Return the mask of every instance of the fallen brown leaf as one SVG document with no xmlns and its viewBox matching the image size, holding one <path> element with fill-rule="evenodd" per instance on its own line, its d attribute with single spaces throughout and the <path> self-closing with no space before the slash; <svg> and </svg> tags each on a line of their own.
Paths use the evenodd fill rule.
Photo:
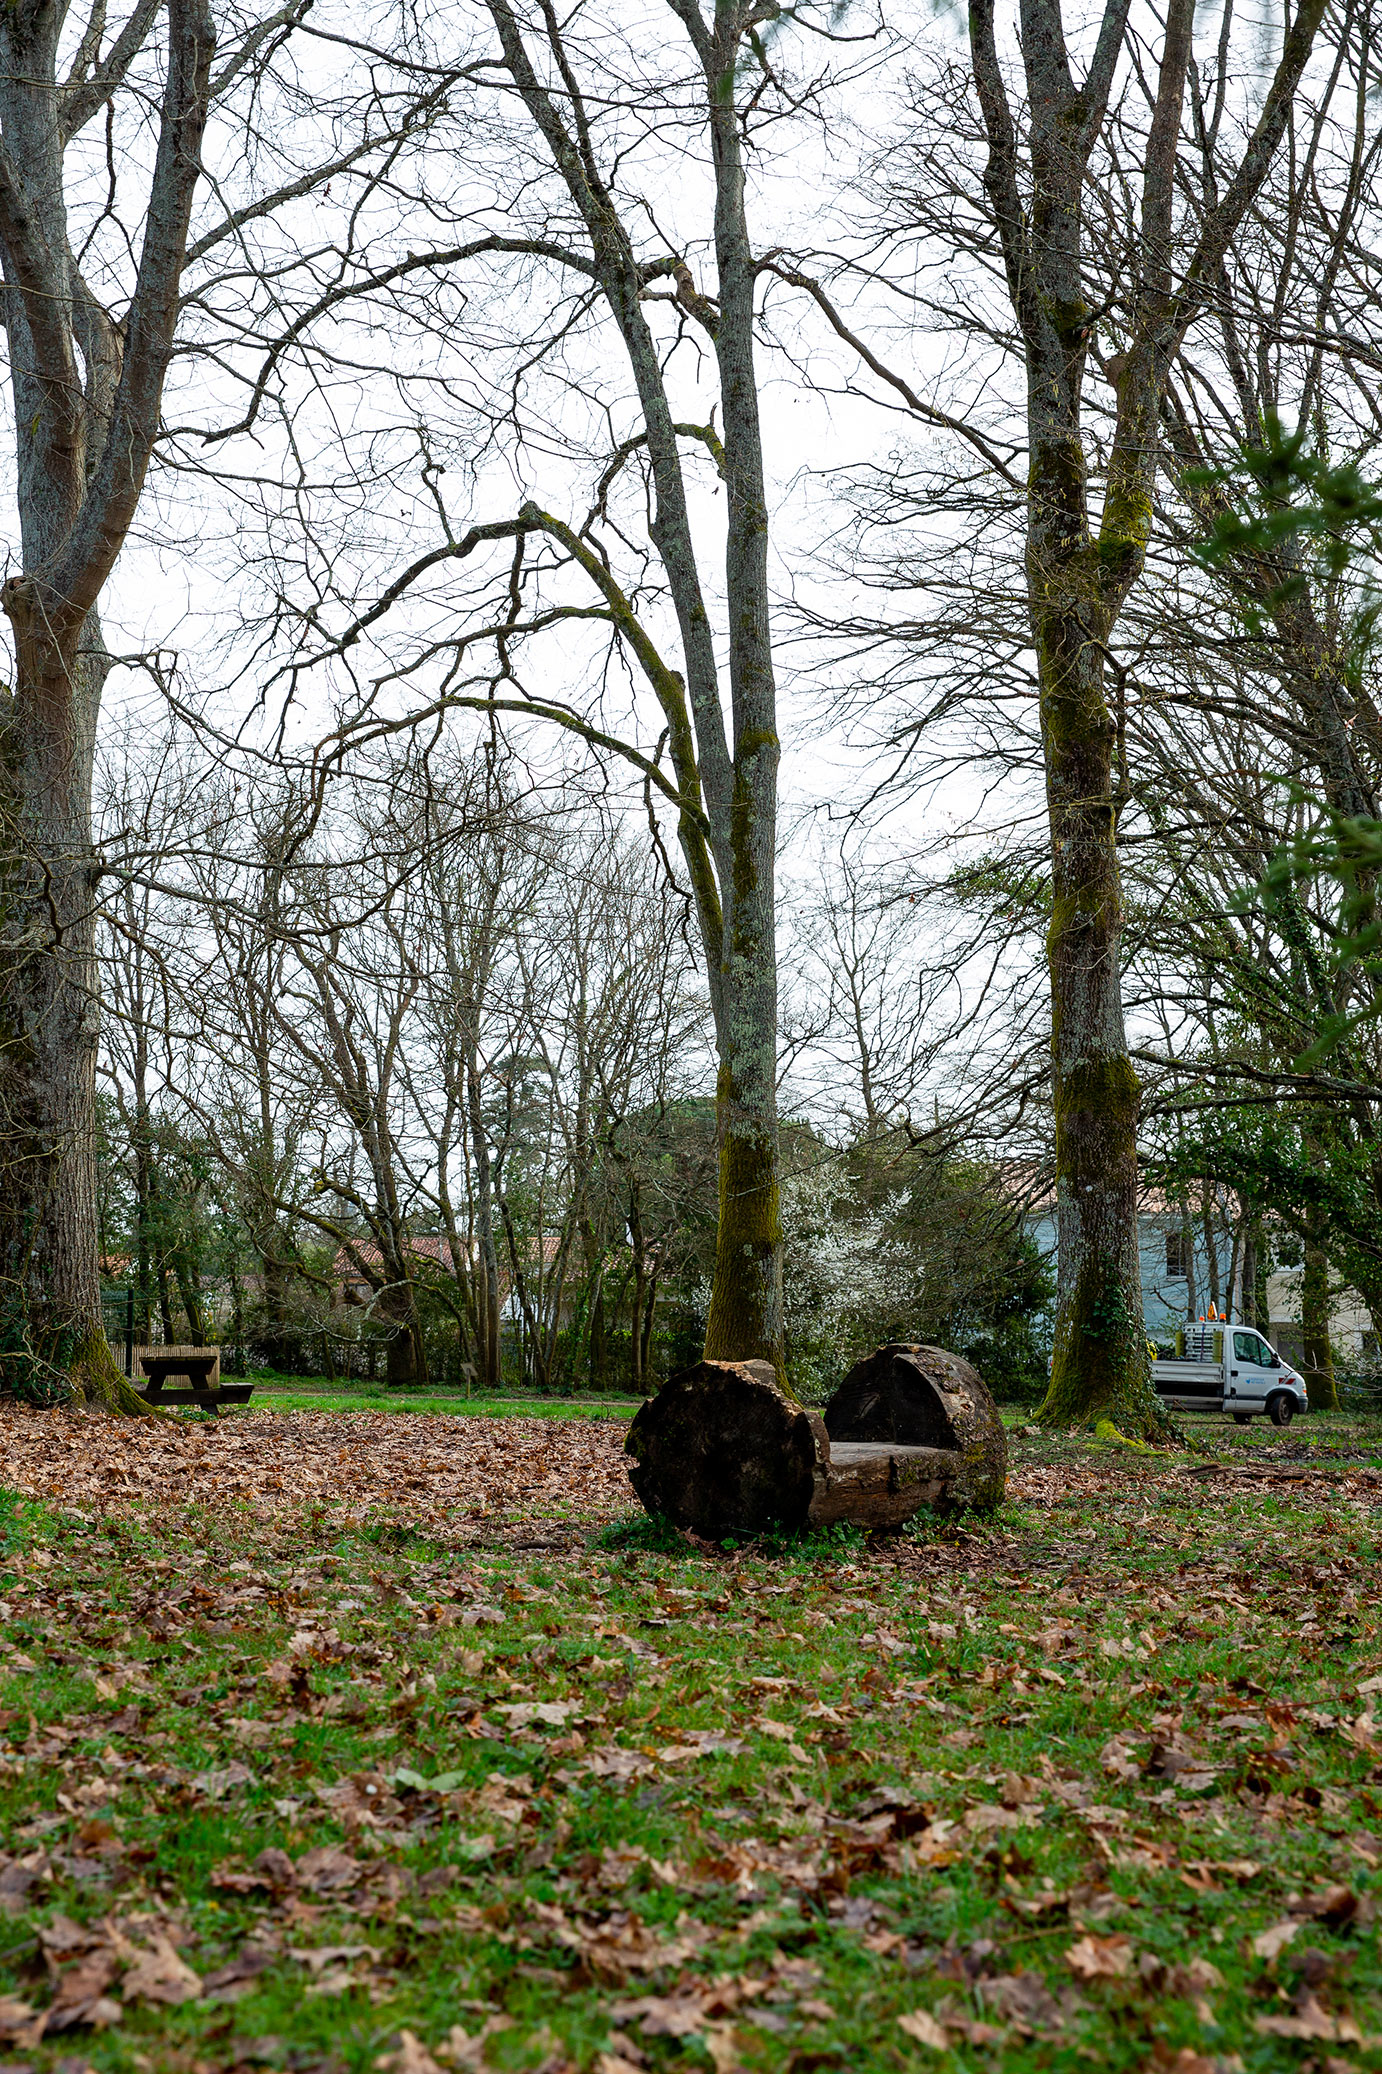
<svg viewBox="0 0 1382 2074">
<path fill-rule="evenodd" d="M 1296 1920 L 1283 1920 L 1253 1937 L 1252 1942 L 1253 1954 L 1270 1962 L 1295 1938 L 1301 1926 Z"/>
<path fill-rule="evenodd" d="M 1063 1954 L 1064 1961 L 1077 1978 L 1087 1981 L 1127 1977 L 1133 1969 L 1135 1955 L 1129 1938 L 1118 1933 L 1104 1938 L 1092 1933 L 1082 1937 Z"/>
<path fill-rule="evenodd" d="M 933 2015 L 923 2009 L 899 2015 L 897 2021 L 900 2028 L 916 2042 L 936 2051 L 949 2051 L 951 2042 L 946 2031 Z"/>
<path fill-rule="evenodd" d="M 1347 1886 L 1339 1885 L 1307 1898 L 1300 1905 L 1308 1915 L 1337 1931 L 1356 1926 L 1360 1927 L 1371 1921 L 1373 1911 L 1370 1896 L 1361 1896 Z"/>
<path fill-rule="evenodd" d="M 678 1918 L 676 1937 L 665 1938 L 629 1911 L 617 1910 L 598 1922 L 569 1916 L 560 1906 L 538 1903 L 532 1908 L 532 1918 L 556 1942 L 576 1952 L 592 1972 L 605 1979 L 619 1984 L 634 1973 L 646 1973 L 684 1964 L 693 1957 L 716 1935 L 712 1928 L 684 1914 Z"/>
<path fill-rule="evenodd" d="M 37 2012 L 31 2003 L 13 1996 L 0 1996 L 0 2041 L 26 2051 L 38 2043 L 46 2026 L 46 2014 Z"/>
<path fill-rule="evenodd" d="M 156 1933 L 142 1947 L 135 1947 L 127 1965 L 121 1985 L 123 2000 L 140 2000 L 174 2007 L 199 1997 L 203 1988 L 200 1978 L 179 1955 L 166 1935 Z"/>
<path fill-rule="evenodd" d="M 1254 2029 L 1260 2034 L 1303 2040 L 1336 2041 L 1347 2034 L 1356 2038 L 1357 2026 L 1350 2025 L 1348 2033 L 1341 2032 L 1339 2021 L 1324 2010 L 1314 1995 L 1307 1990 L 1297 2000 L 1294 2014 L 1290 2016 L 1262 2016 L 1254 2019 Z"/>
<path fill-rule="evenodd" d="M 976 1981 L 975 1991 L 985 2007 L 1028 2035 L 1038 2030 L 1061 2028 L 1067 2012 L 1041 1975 L 1030 1970 Z"/>
<path fill-rule="evenodd" d="M 204 1977 L 202 1984 L 204 1998 L 211 2002 L 233 2002 L 252 1991 L 253 1985 L 274 1962 L 277 1955 L 270 1951 L 255 1947 L 246 1947 L 239 1955 Z"/>
<path fill-rule="evenodd" d="M 402 2028 L 399 2035 L 400 2042 L 397 2050 L 380 2055 L 373 2061 L 376 2068 L 386 2070 L 386 2074 L 446 2074 L 441 2065 L 411 2031 Z"/>
</svg>

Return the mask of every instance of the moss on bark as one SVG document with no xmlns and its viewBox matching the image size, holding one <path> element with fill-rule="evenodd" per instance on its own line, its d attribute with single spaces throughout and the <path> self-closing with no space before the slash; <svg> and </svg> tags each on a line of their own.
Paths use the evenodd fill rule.
<svg viewBox="0 0 1382 2074">
<path fill-rule="evenodd" d="M 1107 1421 L 1128 1437 L 1149 1438 L 1167 1433 L 1170 1424 L 1152 1389 L 1142 1310 L 1136 1222 L 1138 1083 L 1129 1059 L 1117 1056 L 1083 1062 L 1054 1076 L 1061 1259 L 1061 1286 L 1050 1383 L 1038 1417 L 1046 1424 L 1094 1428 Z"/>
<path fill-rule="evenodd" d="M 74 1398 L 82 1404 L 116 1413 L 146 1417 L 159 1416 L 125 1377 L 114 1358 L 104 1330 L 99 1329 L 87 1335 L 78 1349 L 69 1370 Z"/>
<path fill-rule="evenodd" d="M 720 1114 L 716 1258 L 704 1354 L 708 1361 L 767 1360 L 785 1390 L 781 1284 L 782 1236 L 776 1121 L 762 1128 L 739 1116 L 733 1099 L 730 1069 L 722 1064 L 717 1092 Z"/>
</svg>

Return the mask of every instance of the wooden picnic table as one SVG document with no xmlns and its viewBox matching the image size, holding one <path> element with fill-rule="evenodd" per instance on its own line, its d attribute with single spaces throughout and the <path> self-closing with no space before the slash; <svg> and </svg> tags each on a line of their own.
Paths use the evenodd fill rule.
<svg viewBox="0 0 1382 2074">
<path fill-rule="evenodd" d="M 138 1349 L 139 1374 L 133 1378 L 134 1386 L 150 1405 L 194 1405 L 219 1411 L 223 1407 L 247 1402 L 252 1394 L 253 1383 L 223 1383 L 220 1376 L 220 1347 L 167 1347 Z M 187 1388 L 168 1388 L 176 1378 L 186 1382 Z"/>
</svg>

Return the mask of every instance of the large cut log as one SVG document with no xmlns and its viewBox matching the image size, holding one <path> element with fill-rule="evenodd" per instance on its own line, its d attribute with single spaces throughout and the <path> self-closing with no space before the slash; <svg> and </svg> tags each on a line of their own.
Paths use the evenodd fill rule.
<svg viewBox="0 0 1382 2074">
<path fill-rule="evenodd" d="M 1001 1503 L 1007 1483 L 1007 1437 L 994 1400 L 976 1369 L 961 1357 L 935 1346 L 897 1343 L 884 1346 L 854 1366 L 825 1409 L 824 1422 L 834 1450 L 840 1442 L 952 1451 L 958 1457 L 946 1503 L 987 1511 Z"/>
<path fill-rule="evenodd" d="M 886 1434 L 843 1435 L 835 1442 L 819 1414 L 798 1404 L 781 1388 L 769 1363 L 705 1361 L 675 1376 L 637 1413 L 625 1442 L 633 1489 L 647 1511 L 708 1538 L 807 1528 L 846 1520 L 867 1527 L 896 1527 L 924 1505 L 974 1504 L 973 1448 L 954 1444 L 908 1444 Z M 978 1422 L 972 1411 L 960 1418 L 969 1432 Z M 982 1399 L 988 1394 L 975 1376 Z"/>
<path fill-rule="evenodd" d="M 774 1524 L 792 1531 L 805 1525 L 829 1443 L 819 1415 L 803 1408 L 779 1387 L 770 1363 L 704 1361 L 672 1377 L 636 1414 L 626 1439 L 630 1481 L 646 1511 L 704 1536 L 762 1533 Z"/>
</svg>

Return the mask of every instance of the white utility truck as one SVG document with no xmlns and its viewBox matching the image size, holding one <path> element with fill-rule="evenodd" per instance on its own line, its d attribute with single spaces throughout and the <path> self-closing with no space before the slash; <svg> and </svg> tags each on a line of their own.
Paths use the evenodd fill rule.
<svg viewBox="0 0 1382 2074">
<path fill-rule="evenodd" d="M 1151 1365 L 1155 1392 L 1169 1407 L 1181 1411 L 1231 1415 L 1240 1425 L 1264 1413 L 1278 1426 L 1286 1426 L 1296 1413 L 1305 1414 L 1309 1408 L 1305 1382 L 1254 1329 L 1223 1320 L 1201 1320 L 1176 1334 L 1176 1358 L 1156 1358 Z"/>
</svg>

